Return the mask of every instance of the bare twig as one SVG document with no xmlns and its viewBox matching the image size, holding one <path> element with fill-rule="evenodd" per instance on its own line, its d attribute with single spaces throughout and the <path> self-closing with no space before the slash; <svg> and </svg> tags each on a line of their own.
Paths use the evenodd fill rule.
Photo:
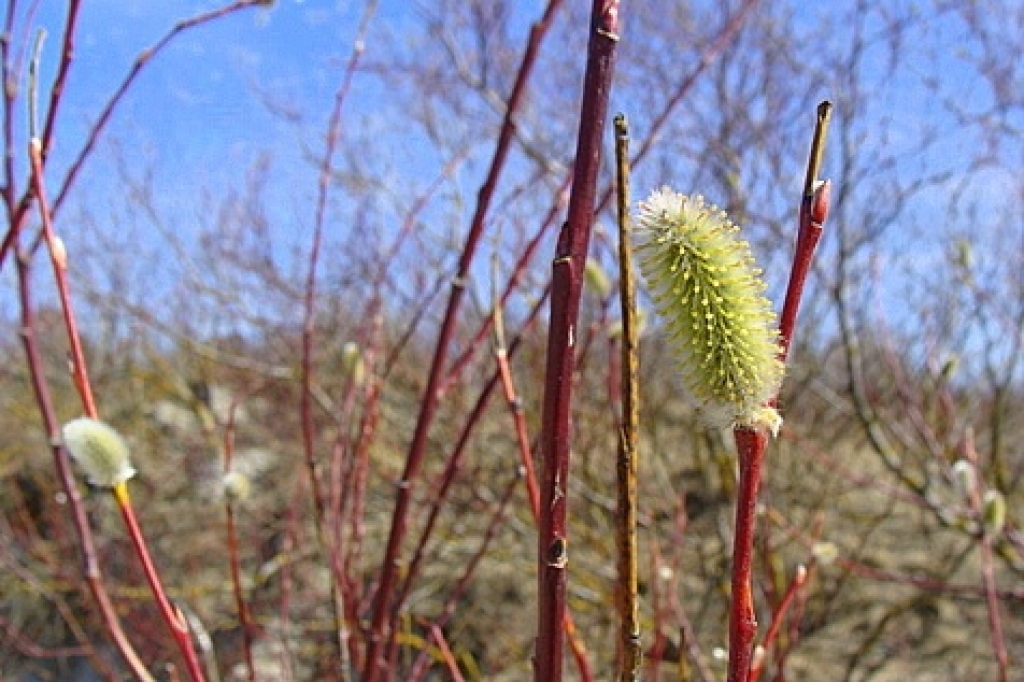
<svg viewBox="0 0 1024 682">
<path fill-rule="evenodd" d="M 764 638 L 763 653 L 769 651 L 775 643 L 781 630 L 782 625 L 789 610 L 800 590 L 806 583 L 809 576 L 809 571 L 805 566 L 800 565 L 772 616 L 772 622 Z M 764 667 L 765 656 L 756 656 L 749 677 L 749 682 L 757 682 Z"/>
<path fill-rule="evenodd" d="M 256 676 L 252 650 L 252 626 L 249 608 L 245 598 L 241 569 L 235 514 L 235 500 L 225 493 L 225 503 L 227 547 L 232 588 L 242 636 L 242 647 L 248 682 L 255 682 Z M 235 437 L 235 422 L 238 402 L 232 402 L 224 432 L 224 465 L 223 470 L 225 476 L 231 474 Z"/>
<path fill-rule="evenodd" d="M 302 330 L 300 415 L 303 452 L 310 483 L 318 541 L 326 560 L 334 571 L 341 565 L 337 536 L 329 530 L 340 525 L 328 519 L 329 506 L 325 497 L 317 467 L 313 410 L 313 363 L 315 326 L 316 282 L 334 160 L 341 132 L 342 112 L 357 66 L 365 48 L 364 39 L 377 5 L 375 0 L 366 3 L 350 56 L 334 101 L 327 128 L 326 146 L 320 167 L 313 233 L 309 256 L 309 264 L 303 304 L 303 326 Z M 350 679 L 345 617 L 344 594 L 337 580 L 331 580 L 329 588 L 337 636 L 338 667 L 343 681 Z"/>
<path fill-rule="evenodd" d="M 30 261 L 27 255 L 19 254 L 17 260 L 19 291 L 19 304 L 21 308 L 21 336 L 31 382 L 53 453 L 55 470 L 67 497 L 79 543 L 83 565 L 83 574 L 105 627 L 112 641 L 136 679 L 142 682 L 154 682 L 155 678 L 150 674 L 125 634 L 106 587 L 97 557 L 94 537 L 87 517 L 83 500 L 72 472 L 67 452 L 61 445 L 60 426 L 49 389 L 44 376 L 43 363 L 36 335 L 37 328 L 30 288 Z"/>
<path fill-rule="evenodd" d="M 83 408 L 87 416 L 93 419 L 99 418 L 85 361 L 84 354 L 70 295 L 66 274 L 67 266 L 65 248 L 54 232 L 43 176 L 42 147 L 38 139 L 33 138 L 30 144 L 29 155 L 32 168 L 32 188 L 40 209 L 43 226 L 43 235 L 48 247 L 71 352 L 72 375 L 83 404 Z M 169 626 L 194 681 L 201 682 L 206 678 L 189 634 L 188 624 L 181 612 L 170 604 L 138 523 L 131 504 L 126 482 L 121 482 L 112 490 L 127 527 L 128 533 L 164 620 Z"/>
<path fill-rule="evenodd" d="M 1009 660 L 1000 612 L 1000 602 L 998 594 L 993 557 L 993 538 L 981 524 L 982 528 L 978 539 L 981 558 L 981 569 L 991 642 L 998 669 L 998 682 L 1007 682 L 1009 673 Z M 984 512 L 979 486 L 975 484 L 968 492 L 970 506 L 980 522 Z M 977 470 L 978 454 L 975 448 L 973 433 L 969 429 L 965 437 L 964 449 L 966 459 Z"/>
<path fill-rule="evenodd" d="M 739 477 L 732 560 L 732 590 L 729 623 L 729 647 L 728 682 L 746 682 L 750 679 L 754 639 L 757 627 L 752 590 L 753 547 L 757 499 L 768 435 L 765 430 L 739 426 L 733 430 L 739 461 Z M 828 102 L 823 102 L 818 108 L 805 188 L 801 203 L 796 249 L 780 325 L 782 344 L 780 358 L 785 361 L 792 336 L 805 281 L 828 212 L 829 184 L 814 182 L 820 167 L 831 107 Z"/>
<path fill-rule="evenodd" d="M 541 516 L 538 549 L 539 582 L 538 627 L 534 674 L 536 682 L 560 682 L 562 678 L 568 557 L 567 500 L 570 453 L 570 422 L 575 364 L 575 337 L 584 268 L 593 221 L 598 173 L 619 29 L 619 2 L 595 0 L 592 7 L 587 65 L 584 80 L 579 129 L 567 223 L 562 228 L 552 266 L 551 313 L 548 339 L 542 433 L 541 437 L 544 467 L 541 484 Z"/>
<path fill-rule="evenodd" d="M 798 235 L 789 282 L 780 321 L 780 331 L 783 347 L 781 359 L 786 360 L 806 279 L 817 244 L 821 237 L 829 206 L 830 186 L 828 180 L 822 184 L 816 183 L 823 156 L 832 107 L 830 102 L 825 101 L 818 106 L 817 116 L 800 208 Z"/>
<path fill-rule="evenodd" d="M 500 302 L 496 299 L 494 312 L 495 348 L 495 356 L 506 399 L 512 413 L 520 455 L 520 459 L 533 521 L 538 525 L 540 518 L 540 494 L 526 422 L 521 400 L 517 391 L 508 359 L 510 352 L 505 340 L 504 325 Z M 572 613 L 567 610 L 564 622 L 564 630 L 574 657 L 581 679 L 588 680 L 593 679 L 593 675 L 583 642 L 576 630 Z M 531 324 L 545 299 L 541 298 L 526 320 L 527 325 Z M 513 340 L 513 349 L 518 343 L 521 335 Z"/>
<path fill-rule="evenodd" d="M 617 472 L 618 476 L 618 512 L 616 516 L 618 541 L 618 581 L 620 620 L 620 641 L 621 659 L 619 673 L 619 682 L 639 682 L 642 662 L 638 590 L 638 559 L 637 536 L 638 500 L 637 482 L 639 454 L 638 447 L 640 417 L 639 412 L 639 342 L 636 287 L 630 228 L 629 128 L 625 116 L 620 114 L 614 119 L 617 183 L 617 200 L 619 231 L 620 288 L 622 325 L 621 354 L 622 414 Z"/>
</svg>

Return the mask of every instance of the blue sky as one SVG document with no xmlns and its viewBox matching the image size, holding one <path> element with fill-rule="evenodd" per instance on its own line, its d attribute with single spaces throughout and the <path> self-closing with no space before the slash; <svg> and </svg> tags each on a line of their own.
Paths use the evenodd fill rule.
<svg viewBox="0 0 1024 682">
<path fill-rule="evenodd" d="M 287 146 L 270 143 L 279 134 L 295 135 L 258 103 L 258 91 L 263 91 L 303 112 L 311 126 L 320 125 L 333 93 L 352 42 L 357 17 L 332 3 L 283 1 L 271 8 L 252 8 L 185 33 L 147 66 L 122 104 L 104 136 L 134 147 L 134 155 L 167 173 L 196 173 L 218 182 L 220 173 L 232 174 L 247 163 L 255 148 L 267 145 L 287 154 Z M 210 8 L 212 3 L 103 0 L 84 4 L 74 70 L 67 92 L 61 150 L 76 148 L 85 131 L 142 50 L 156 43 L 175 22 Z M 37 24 L 51 27 L 44 57 L 50 64 L 56 58 L 61 17 L 42 14 Z"/>
<path fill-rule="evenodd" d="M 169 229 L 188 230 L 204 200 L 245 184 L 245 173 L 265 151 L 274 155 L 266 196 L 280 239 L 302 246 L 307 245 L 317 174 L 308 157 L 321 154 L 328 115 L 349 54 L 364 2 L 281 0 L 271 7 L 249 9 L 183 34 L 145 69 L 118 110 L 71 201 L 100 217 L 123 210 L 124 192 L 117 174 L 118 163 L 126 163 L 130 174 L 151 173 L 159 211 L 175 221 Z M 949 118 L 949 103 L 975 111 L 990 104 L 989 86 L 972 77 L 963 65 L 971 50 L 959 22 L 911 16 L 910 43 L 899 46 L 902 65 L 896 80 L 882 85 L 860 112 L 836 108 L 837 123 L 856 118 L 865 147 L 910 144 L 930 125 L 943 132 L 926 155 L 903 159 L 908 173 L 924 168 L 957 167 L 961 150 L 978 144 L 977 131 L 956 131 Z M 95 0 L 83 3 L 75 63 L 66 94 L 50 180 L 54 184 L 71 153 L 77 151 L 89 126 L 140 52 L 160 39 L 175 22 L 216 6 L 206 1 Z M 375 76 L 361 73 L 345 106 L 346 127 L 357 128 L 375 142 L 363 162 L 372 165 L 378 177 L 392 176 L 410 182 L 410 195 L 434 178 L 440 165 L 429 151 L 410 157 L 421 130 L 403 116 L 401 97 L 393 97 Z M 367 61 L 395 52 L 416 55 L 408 46 L 424 36 L 423 15 L 437 8 L 398 0 L 382 0 L 368 38 Z M 814 8 L 830 26 L 810 33 L 818 17 L 794 2 L 792 31 L 808 30 L 805 43 L 815 46 L 794 59 L 843 50 L 850 42 L 849 2 Z M 999 202 L 998 211 L 1007 211 L 1006 193 L 1019 184 L 1008 164 L 978 172 L 965 195 L 964 205 L 983 206 L 986 199 Z M 947 187 L 937 185 L 918 197 L 901 232 L 926 236 L 948 197 Z M 52 74 L 59 47 L 63 2 L 42 2 L 31 26 L 49 29 L 42 57 L 44 73 Z M 479 170 L 489 157 L 488 140 L 478 140 L 466 171 L 452 182 L 451 192 L 468 203 L 480 183 Z M 543 2 L 516 3 L 508 49 L 517 56 L 524 42 L 527 24 L 539 14 Z M 685 132 L 694 120 L 713 121 L 713 106 L 697 97 L 679 112 L 676 128 Z M 933 271 L 942 251 L 916 252 L 894 249 L 892 258 L 903 258 L 909 270 Z M 625 72 L 652 46 L 627 34 L 618 67 Z M 850 75 L 835 71 L 811 100 L 831 96 L 841 101 Z M 666 179 L 660 176 L 667 166 L 650 164 L 638 170 L 638 197 Z M 615 106 L 626 110 L 634 120 L 634 134 L 641 140 L 646 110 L 617 91 Z M 543 143 L 571 148 L 571 134 L 556 130 L 545 137 L 533 120 L 523 127 Z M 780 176 L 795 189 L 802 182 L 803 145 Z M 920 82 L 937 70 L 945 102 L 930 99 Z M 873 47 L 864 69 L 879 68 L 887 58 L 884 44 Z M 832 133 L 832 153 L 826 154 L 826 172 L 841 183 L 835 163 L 837 135 Z M 59 225 L 73 245 L 74 224 Z M 1011 158 L 1020 148 L 1004 144 L 1000 152 Z M 662 140 L 660 144 L 687 147 L 684 140 Z M 552 54 L 564 55 L 565 45 L 549 45 Z M 809 60 L 802 65 L 810 72 L 819 65 Z M 453 232 L 464 232 L 465 223 L 451 225 Z M 875 9 L 880 20 L 893 12 Z M 577 10 L 590 3 L 566 3 Z M 565 156 L 563 150 L 551 150 L 554 158 Z M 627 12 L 627 32 L 634 23 Z"/>
</svg>

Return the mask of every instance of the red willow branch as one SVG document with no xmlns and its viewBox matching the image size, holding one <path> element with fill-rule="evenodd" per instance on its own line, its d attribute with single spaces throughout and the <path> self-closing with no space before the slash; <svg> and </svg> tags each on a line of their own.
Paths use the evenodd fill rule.
<svg viewBox="0 0 1024 682">
<path fill-rule="evenodd" d="M 768 436 L 766 429 L 739 426 L 733 430 L 739 461 L 739 478 L 733 549 L 732 588 L 729 622 L 729 647 L 728 682 L 749 682 L 751 671 L 754 639 L 757 627 L 752 590 L 752 568 L 757 499 Z M 817 183 L 831 110 L 829 101 L 819 104 L 799 217 L 799 224 L 794 260 L 780 323 L 781 344 L 780 359 L 785 362 L 793 332 L 805 281 L 829 208 L 829 182 Z"/>
<path fill-rule="evenodd" d="M 255 682 L 256 676 L 253 655 L 253 627 L 249 607 L 246 601 L 242 575 L 235 510 L 236 504 L 242 496 L 237 496 L 227 489 L 227 477 L 233 474 L 232 464 L 235 440 L 235 429 L 238 401 L 232 401 L 223 435 L 224 503 L 226 518 L 227 552 L 232 590 L 242 636 L 242 650 L 248 682 Z"/>
<path fill-rule="evenodd" d="M 31 164 L 31 186 L 39 207 L 43 226 L 42 231 L 50 256 L 71 354 L 71 367 L 73 379 L 81 398 L 86 415 L 94 420 L 99 418 L 88 372 L 66 276 L 67 264 L 64 246 L 54 231 L 43 175 L 42 145 L 36 137 L 29 144 L 29 156 Z M 128 494 L 127 486 L 123 482 L 114 487 L 113 491 L 133 545 L 162 616 L 170 629 L 194 682 L 204 682 L 205 676 L 190 636 L 187 622 L 181 612 L 170 603 L 137 521 Z"/>
<path fill-rule="evenodd" d="M 570 454 L 572 389 L 575 364 L 575 339 L 585 262 L 593 223 L 597 184 L 619 28 L 619 3 L 615 0 L 593 0 L 587 63 L 584 79 L 579 129 L 567 223 L 562 228 L 552 266 L 551 311 L 548 341 L 541 443 L 543 462 L 541 489 L 541 514 L 538 547 L 539 588 L 538 593 L 538 628 L 534 675 L 535 682 L 560 682 L 562 678 L 568 557 L 567 500 Z"/>
<path fill-rule="evenodd" d="M 515 82 L 511 91 L 488 174 L 479 191 L 477 204 L 458 264 L 438 338 L 412 440 L 407 454 L 405 468 L 396 489 L 396 499 L 373 612 L 363 682 L 379 682 L 381 673 L 387 664 L 383 652 L 390 638 L 392 614 L 392 601 L 399 569 L 399 555 L 406 532 L 414 485 L 426 455 L 428 437 L 441 395 L 440 390 L 445 372 L 448 353 L 461 307 L 467 277 L 482 235 L 490 205 L 515 136 L 515 119 L 520 108 L 543 41 L 563 0 L 550 0 L 543 15 L 532 27 Z"/>
<path fill-rule="evenodd" d="M 51 215 L 47 204 L 43 176 L 42 146 L 37 138 L 30 142 L 29 154 L 32 173 L 32 189 L 39 202 L 43 228 L 43 235 L 47 244 L 59 297 L 61 310 L 70 348 L 70 358 L 73 381 L 80 396 L 85 414 L 94 420 L 99 418 L 89 378 L 83 350 L 67 282 L 66 275 L 67 262 L 63 244 L 54 232 Z"/>
<path fill-rule="evenodd" d="M 315 308 L 317 294 L 316 282 L 334 160 L 340 138 L 343 108 L 359 61 L 364 51 L 364 39 L 377 6 L 376 0 L 369 0 L 364 8 L 351 53 L 335 96 L 327 127 L 326 146 L 320 166 L 312 242 L 308 259 L 309 264 L 303 303 L 303 323 L 301 339 L 301 389 L 299 406 L 303 451 L 311 490 L 317 539 L 327 563 L 336 575 L 340 562 L 337 534 L 330 531 L 340 525 L 327 517 L 330 507 L 323 491 L 317 466 L 313 403 Z M 330 582 L 330 596 L 334 611 L 334 630 L 338 638 L 336 643 L 342 680 L 349 680 L 349 667 L 345 615 L 344 592 L 337 579 Z"/>
<path fill-rule="evenodd" d="M 993 556 L 993 529 L 986 528 L 984 506 L 976 477 L 968 492 L 969 504 L 974 515 L 979 521 L 980 534 L 978 539 L 981 564 L 982 583 L 986 606 L 992 648 L 998 671 L 997 676 L 998 682 L 1007 682 L 1009 669 L 1009 656 L 1007 651 L 1000 613 L 1000 608 Z M 979 458 L 974 441 L 973 431 L 968 430 L 965 436 L 963 447 L 966 461 L 977 471 Z"/>
<path fill-rule="evenodd" d="M 492 393 L 500 380 L 512 412 L 530 506 L 535 524 L 539 522 L 539 492 L 524 414 L 513 383 L 508 358 L 516 352 L 526 332 L 533 324 L 542 309 L 548 293 L 547 288 L 523 320 L 520 331 L 506 347 L 501 309 L 497 304 L 492 316 L 494 320 L 496 368 L 482 390 L 468 416 L 445 469 L 439 477 L 438 488 L 412 558 L 408 563 L 405 579 L 398 592 L 397 603 L 403 602 L 420 570 L 428 541 L 434 530 L 448 492 L 455 481 L 475 426 L 480 423 Z M 567 612 L 564 627 L 581 679 L 588 682 L 594 679 L 584 645 L 576 633 L 571 614 Z"/>
<path fill-rule="evenodd" d="M 47 158 L 52 142 L 56 125 L 58 111 L 61 103 L 65 85 L 74 57 L 78 17 L 81 4 L 79 0 L 69 0 L 67 10 L 67 17 L 64 29 L 60 58 L 55 79 L 50 89 L 50 100 L 42 134 L 40 138 L 43 160 Z"/>
<path fill-rule="evenodd" d="M 765 636 L 762 650 L 764 655 L 755 656 L 749 677 L 749 682 L 758 682 L 763 669 L 767 653 L 776 643 L 783 623 L 800 590 L 806 583 L 809 577 L 809 569 L 802 565 L 798 565 L 796 572 L 780 602 L 774 612 L 771 625 Z"/>
<path fill-rule="evenodd" d="M 77 535 L 83 566 L 82 572 L 110 638 L 137 680 L 144 682 L 154 682 L 153 676 L 149 673 L 125 634 L 106 588 L 97 556 L 95 542 L 78 486 L 74 478 L 66 450 L 61 446 L 60 425 L 44 375 L 43 362 L 36 335 L 37 327 L 30 287 L 31 277 L 30 258 L 23 253 L 16 258 L 21 314 L 21 337 L 33 389 L 51 447 L 56 473 L 66 495 Z"/>
</svg>

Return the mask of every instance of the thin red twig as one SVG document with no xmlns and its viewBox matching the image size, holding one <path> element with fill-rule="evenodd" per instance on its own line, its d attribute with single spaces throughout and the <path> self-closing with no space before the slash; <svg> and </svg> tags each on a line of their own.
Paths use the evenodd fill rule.
<svg viewBox="0 0 1024 682">
<path fill-rule="evenodd" d="M 584 269 L 593 222 L 597 185 L 619 28 L 619 3 L 614 0 L 595 0 L 592 7 L 587 63 L 584 80 L 579 129 L 567 223 L 560 234 L 552 267 L 551 307 L 541 441 L 544 465 L 541 484 L 541 514 L 538 547 L 539 586 L 538 593 L 538 629 L 534 669 L 535 682 L 560 682 L 562 678 L 568 557 L 567 499 L 570 456 L 570 433 L 573 379 L 575 368 L 575 338 Z"/>
<path fill-rule="evenodd" d="M 316 285 L 319 260 L 326 220 L 326 208 L 331 186 L 334 159 L 340 138 L 343 108 L 360 59 L 365 49 L 364 39 L 377 5 L 376 0 L 370 0 L 365 5 L 351 53 L 335 96 L 327 128 L 326 147 L 321 161 L 314 218 L 314 229 L 309 256 L 309 265 L 303 304 L 303 325 L 301 347 L 301 373 L 300 418 L 304 457 L 310 482 L 318 541 L 332 570 L 337 572 L 341 565 L 338 534 L 329 531 L 340 527 L 340 521 L 333 522 L 327 517 L 331 508 L 323 492 L 317 468 L 313 404 L 313 365 L 316 303 L 317 297 Z M 346 635 L 344 592 L 337 579 L 330 582 L 331 601 L 334 606 L 335 630 L 337 634 L 338 669 L 342 680 L 348 680 L 350 668 Z M 354 387 L 349 394 L 354 396 Z"/>
<path fill-rule="evenodd" d="M 128 495 L 127 486 L 123 483 L 114 488 L 114 493 L 134 549 L 142 566 L 144 574 L 164 619 L 168 625 L 183 657 L 193 682 L 204 682 L 206 678 L 201 664 L 192 642 L 187 621 L 183 613 L 171 604 L 164 590 L 155 565 L 152 559 Z"/>
<path fill-rule="evenodd" d="M 43 235 L 48 248 L 71 352 L 72 376 L 81 398 L 86 416 L 95 419 L 99 418 L 91 386 L 66 276 L 67 266 L 65 248 L 53 230 L 52 216 L 48 202 L 43 175 L 42 146 L 38 139 L 31 139 L 29 147 L 29 154 L 32 170 L 31 179 L 33 191 L 39 205 L 43 228 Z M 171 630 L 193 679 L 198 682 L 206 679 L 191 639 L 187 622 L 179 611 L 171 608 L 142 534 L 134 515 L 125 483 L 121 483 L 113 489 L 130 537 L 162 615 Z"/>
<path fill-rule="evenodd" d="M 998 668 L 998 682 L 1007 682 L 1009 671 L 1009 659 L 1003 630 L 993 556 L 992 536 L 981 523 L 981 532 L 979 543 L 979 549 L 981 556 L 981 569 L 991 643 Z M 964 448 L 966 459 L 977 469 L 979 457 L 974 444 L 973 433 L 968 431 L 965 439 Z M 983 514 L 983 505 L 979 488 L 977 484 L 969 492 L 969 501 L 975 516 L 981 521 Z"/>
<path fill-rule="evenodd" d="M 86 416 L 97 420 L 98 413 L 92 391 L 66 276 L 67 262 L 63 245 L 58 239 L 54 231 L 43 179 L 43 170 L 42 147 L 38 140 L 31 140 L 29 154 L 32 170 L 32 186 L 39 203 L 44 237 L 47 244 L 59 297 L 61 309 L 70 347 L 73 380 L 81 398 Z"/>
<path fill-rule="evenodd" d="M 60 444 L 60 423 L 55 412 L 51 395 L 43 374 L 43 363 L 36 335 L 37 328 L 29 285 L 31 280 L 28 256 L 20 255 L 17 259 L 22 331 L 21 336 L 33 389 L 51 445 L 56 473 L 67 497 L 79 543 L 83 565 L 82 572 L 108 634 L 136 678 L 142 682 L 154 682 L 154 678 L 148 671 L 125 634 L 104 582 L 97 556 L 94 539 L 81 494 L 72 472 L 67 452 Z"/>
<path fill-rule="evenodd" d="M 757 624 L 752 591 L 753 547 L 757 499 L 768 436 L 764 430 L 740 426 L 733 430 L 739 462 L 739 478 L 732 559 L 732 590 L 729 620 L 729 656 L 727 682 L 749 682 Z M 800 210 L 796 248 L 780 324 L 781 347 L 780 358 L 785 363 L 792 337 L 805 282 L 829 209 L 830 183 L 817 183 L 832 104 L 823 101 L 819 106 Z M 773 406 L 778 401 L 774 397 L 770 402 Z"/>
<path fill-rule="evenodd" d="M 772 622 L 765 636 L 762 648 L 765 653 L 770 650 L 776 641 L 781 630 L 782 625 L 791 606 L 794 602 L 800 590 L 806 583 L 809 576 L 809 570 L 802 565 L 798 567 L 795 575 L 778 605 L 772 617 Z M 749 676 L 750 682 L 757 682 L 763 670 L 765 658 L 764 656 L 759 657 L 755 656 L 755 660 Z"/>
<path fill-rule="evenodd" d="M 253 646 L 252 627 L 250 612 L 245 598 L 238 541 L 238 536 L 235 518 L 235 501 L 228 498 L 225 503 L 227 547 L 232 588 L 242 636 L 243 657 L 246 665 L 247 680 L 255 682 L 256 676 L 252 650 Z M 224 429 L 224 464 L 223 471 L 225 475 L 232 472 L 231 464 L 234 452 L 234 441 L 237 402 L 233 402 L 229 411 L 227 422 Z"/>
<path fill-rule="evenodd" d="M 465 682 L 463 677 L 453 654 L 440 627 L 435 624 L 430 626 L 431 635 L 437 644 L 446 667 L 453 682 Z"/>
</svg>

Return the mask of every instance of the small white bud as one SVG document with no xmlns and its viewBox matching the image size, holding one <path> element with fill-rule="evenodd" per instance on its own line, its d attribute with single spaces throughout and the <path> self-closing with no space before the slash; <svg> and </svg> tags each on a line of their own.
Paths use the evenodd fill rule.
<svg viewBox="0 0 1024 682">
<path fill-rule="evenodd" d="M 224 498 L 230 503 L 235 504 L 243 501 L 248 497 L 251 487 L 248 477 L 241 473 L 233 471 L 224 475 L 221 481 Z"/>
<path fill-rule="evenodd" d="M 58 235 L 54 235 L 52 242 L 52 256 L 53 260 L 61 271 L 67 271 L 67 252 L 66 247 L 63 241 Z"/>
<path fill-rule="evenodd" d="M 835 562 L 838 557 L 839 553 L 838 547 L 832 542 L 816 542 L 812 548 L 812 555 L 822 566 L 827 566 Z"/>
<path fill-rule="evenodd" d="M 65 445 L 70 454 L 85 472 L 88 482 L 93 485 L 112 488 L 130 479 L 136 472 L 129 462 L 129 448 L 120 434 L 104 422 L 89 418 L 81 418 L 69 422 L 62 428 Z"/>
<path fill-rule="evenodd" d="M 977 476 L 974 464 L 964 459 L 960 459 L 953 464 L 952 471 L 955 486 L 960 495 L 966 500 L 971 498 L 977 486 Z"/>
</svg>

